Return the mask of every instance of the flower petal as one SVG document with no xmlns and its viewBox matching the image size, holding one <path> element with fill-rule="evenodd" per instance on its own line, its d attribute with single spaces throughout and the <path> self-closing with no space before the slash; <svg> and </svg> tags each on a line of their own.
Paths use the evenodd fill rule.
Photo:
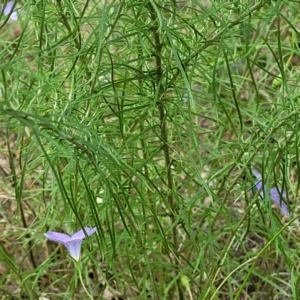
<svg viewBox="0 0 300 300">
<path fill-rule="evenodd" d="M 84 233 L 84 230 L 81 230 L 70 236 L 66 234 L 57 232 L 50 231 L 50 232 L 44 234 L 48 239 L 55 242 L 62 243 L 68 250 L 70 255 L 74 260 L 78 261 L 80 257 L 81 246 L 83 239 L 87 236 L 89 236 L 96 232 L 97 228 L 96 227 L 92 228 L 86 227 Z"/>
<path fill-rule="evenodd" d="M 274 187 L 270 189 L 270 195 L 269 193 L 270 198 L 278 207 L 283 215 L 288 216 L 290 215 L 288 207 L 284 201 L 283 198 L 287 198 L 286 192 L 284 191 L 282 191 L 282 192 L 275 187 Z M 255 185 L 258 190 L 261 190 L 263 186 L 261 181 L 262 179 L 262 174 L 257 171 L 258 170 L 252 169 L 252 173 L 259 181 L 256 182 Z M 261 197 L 264 197 L 264 190 L 262 190 L 260 194 Z"/>
<path fill-rule="evenodd" d="M 74 260 L 78 261 L 80 257 L 81 247 L 82 239 L 74 239 L 76 240 L 69 241 L 63 244 L 65 245 L 65 246 L 68 250 L 70 255 Z"/>
<path fill-rule="evenodd" d="M 50 231 L 50 232 L 44 234 L 46 237 L 48 239 L 55 242 L 61 243 L 65 243 L 71 240 L 71 237 L 69 235 L 57 232 Z"/>
<path fill-rule="evenodd" d="M 283 198 L 286 198 L 286 192 L 284 191 L 283 190 L 281 194 L 280 192 L 282 191 L 277 191 L 279 190 L 275 187 L 270 189 L 270 198 L 278 207 L 283 215 L 288 216 L 290 215 L 288 207 L 284 201 Z"/>
<path fill-rule="evenodd" d="M 257 171 L 257 170 L 252 168 L 252 174 L 257 178 L 255 179 L 261 180 L 262 178 L 262 174 Z"/>
<path fill-rule="evenodd" d="M 258 181 L 255 182 L 255 186 L 258 191 L 262 189 L 262 177 L 261 173 L 260 173 L 255 169 L 252 168 L 252 174 L 255 176 Z M 263 190 L 260 195 L 263 196 Z"/>
<path fill-rule="evenodd" d="M 82 239 L 82 240 L 87 237 L 86 236 L 83 230 L 81 230 L 75 233 L 71 236 L 71 239 Z M 93 228 L 85 227 L 85 229 L 87 236 L 89 236 L 95 233 L 97 229 L 96 227 Z"/>
<path fill-rule="evenodd" d="M 4 7 L 3 13 L 6 15 L 7 15 L 12 11 L 14 4 L 14 2 L 13 1 L 9 1 Z"/>
<path fill-rule="evenodd" d="M 264 191 L 262 189 L 262 183 L 263 182 L 259 181 L 255 183 L 255 186 L 258 191 L 261 191 L 260 194 L 262 197 L 264 195 Z"/>
<path fill-rule="evenodd" d="M 12 11 L 14 6 L 14 2 L 13 1 L 9 1 L 4 7 L 3 12 L 4 15 L 10 15 L 10 19 L 15 21 L 18 20 L 18 13 L 16 11 Z"/>
</svg>

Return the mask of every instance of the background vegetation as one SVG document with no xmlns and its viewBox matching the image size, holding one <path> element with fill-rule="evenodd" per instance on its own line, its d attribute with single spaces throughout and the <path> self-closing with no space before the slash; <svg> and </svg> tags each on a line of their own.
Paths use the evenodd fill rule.
<svg viewBox="0 0 300 300">
<path fill-rule="evenodd" d="M 88 238 L 82 245 L 81 265 L 84 283 L 95 299 L 299 299 L 299 226 L 297 205 L 299 185 L 299 44 L 300 26 L 299 1 L 197 1 L 138 1 L 79 1 L 60 0 L 56 1 L 25 1 L 17 4 L 20 20 L 8 23 L 8 16 L 2 15 L 0 29 L 0 242 L 0 299 L 88 299 L 80 283 L 73 262 L 63 246 L 45 240 L 44 233 L 50 230 L 71 234 L 84 226 L 97 227 L 97 234 Z M 251 173 L 251 167 L 261 171 L 266 188 L 277 186 L 287 190 L 291 216 L 284 218 L 266 195 L 262 200 L 253 188 L 255 181 Z"/>
</svg>

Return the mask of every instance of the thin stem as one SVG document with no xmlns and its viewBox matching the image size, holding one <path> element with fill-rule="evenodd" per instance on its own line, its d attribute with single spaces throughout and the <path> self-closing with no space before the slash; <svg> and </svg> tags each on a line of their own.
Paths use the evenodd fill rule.
<svg viewBox="0 0 300 300">
<path fill-rule="evenodd" d="M 153 25 L 153 32 L 155 43 L 155 52 L 154 54 L 156 62 L 156 86 L 159 87 L 159 91 L 158 95 L 160 100 L 157 103 L 160 119 L 161 139 L 163 143 L 163 149 L 165 161 L 167 176 L 168 196 L 168 203 L 170 204 L 172 220 L 176 214 L 177 210 L 175 206 L 173 194 L 173 181 L 172 174 L 171 161 L 168 143 L 168 138 L 166 124 L 166 120 L 164 104 L 163 99 L 164 90 L 162 85 L 160 84 L 162 80 L 163 75 L 162 68 L 161 54 L 162 50 L 162 44 L 160 40 L 159 32 L 159 28 L 157 22 L 157 17 L 155 11 L 151 3 L 148 5 Z M 174 226 L 173 235 L 173 239 L 174 247 L 177 248 L 177 234 L 176 229 Z"/>
<path fill-rule="evenodd" d="M 170 214 L 173 224 L 176 222 L 176 217 L 178 208 L 174 201 L 173 190 L 173 178 L 171 164 L 170 149 L 168 145 L 168 136 L 167 131 L 164 98 L 166 87 L 162 85 L 163 79 L 163 72 L 162 53 L 163 45 L 161 39 L 159 27 L 159 22 L 157 13 L 155 4 L 151 0 L 148 5 L 148 8 L 152 22 L 152 29 L 154 41 L 154 54 L 156 66 L 156 76 L 155 81 L 158 94 L 158 98 L 157 105 L 159 114 L 160 124 L 160 137 L 163 144 L 163 149 L 165 164 L 167 179 L 167 186 L 168 188 L 167 197 L 171 212 Z M 173 226 L 172 232 L 173 244 L 174 248 L 178 249 L 177 227 Z M 183 293 L 179 281 L 177 281 L 178 295 L 179 299 L 183 299 Z M 179 268 L 178 264 L 179 258 L 176 256 L 174 264 Z"/>
<path fill-rule="evenodd" d="M 22 196 L 26 166 L 26 161 L 24 166 L 22 163 L 21 154 L 19 160 L 20 168 L 21 171 L 22 169 L 20 181 L 17 177 L 17 175 L 14 163 L 13 151 L 10 146 L 9 139 L 9 132 L 7 128 L 6 135 L 7 142 L 7 146 L 9 153 L 9 162 L 11 170 L 12 179 L 12 183 L 15 189 L 15 192 L 21 219 L 24 229 L 28 228 L 22 203 Z M 26 238 L 28 238 L 29 252 L 29 258 L 32 265 L 35 270 L 37 268 L 37 264 L 35 260 L 32 248 L 33 248 L 31 237 L 30 233 L 26 233 Z M 21 150 L 22 152 L 22 147 Z"/>
<path fill-rule="evenodd" d="M 85 286 L 84 282 L 83 281 L 81 270 L 80 265 L 80 261 L 74 261 L 75 263 L 76 268 L 78 272 L 79 278 L 83 288 L 86 293 L 91 300 L 94 300 L 92 296 L 89 292 Z"/>
</svg>

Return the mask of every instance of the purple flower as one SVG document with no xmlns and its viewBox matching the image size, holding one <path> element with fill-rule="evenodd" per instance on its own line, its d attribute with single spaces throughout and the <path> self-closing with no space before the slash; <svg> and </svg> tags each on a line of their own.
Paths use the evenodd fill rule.
<svg viewBox="0 0 300 300">
<path fill-rule="evenodd" d="M 9 18 L 9 19 L 14 21 L 18 20 L 18 13 L 15 11 L 13 11 L 14 6 L 14 2 L 13 1 L 9 1 L 8 3 L 7 1 L 7 4 L 3 6 L 2 4 L 1 8 L 4 15 L 10 15 Z"/>
<path fill-rule="evenodd" d="M 81 230 L 73 234 L 72 236 L 62 233 L 50 231 L 50 232 L 44 234 L 48 239 L 55 242 L 62 243 L 68 250 L 70 255 L 74 260 L 78 261 L 80 257 L 81 245 L 82 241 L 88 236 L 92 235 L 97 231 L 96 227 L 93 228 L 85 227 L 86 236 L 83 230 Z"/>
<path fill-rule="evenodd" d="M 277 206 L 280 210 L 283 215 L 288 216 L 290 215 L 288 207 L 284 201 L 283 198 L 287 198 L 286 192 L 285 191 L 281 191 L 276 187 L 274 187 L 270 189 L 269 194 L 270 198 Z M 252 168 L 252 172 L 258 181 L 255 184 L 257 190 L 261 190 L 260 195 L 262 197 L 264 197 L 264 192 L 266 191 L 266 187 L 265 190 L 265 191 L 261 188 L 263 187 L 262 180 L 262 176 L 257 170 L 253 169 Z"/>
</svg>

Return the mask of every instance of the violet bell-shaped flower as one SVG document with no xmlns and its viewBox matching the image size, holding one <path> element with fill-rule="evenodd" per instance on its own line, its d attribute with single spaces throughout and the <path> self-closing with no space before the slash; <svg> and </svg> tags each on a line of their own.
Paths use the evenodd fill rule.
<svg viewBox="0 0 300 300">
<path fill-rule="evenodd" d="M 97 229 L 96 228 L 96 227 L 93 228 L 85 227 L 85 232 L 81 230 L 75 233 L 71 236 L 68 235 L 63 233 L 55 232 L 51 231 L 44 234 L 46 238 L 52 241 L 63 244 L 68 250 L 71 257 L 76 261 L 78 261 L 80 257 L 81 247 L 82 242 L 86 237 L 91 235 L 95 233 Z"/>
<path fill-rule="evenodd" d="M 288 216 L 290 215 L 288 207 L 284 201 L 283 198 L 287 198 L 286 192 L 285 191 L 281 191 L 276 187 L 274 187 L 270 189 L 269 194 L 270 199 L 274 202 L 284 216 Z M 264 194 L 267 189 L 264 187 L 263 189 L 262 178 L 262 174 L 257 171 L 258 170 L 252 169 L 252 173 L 255 177 L 257 180 L 255 184 L 256 189 L 261 191 L 260 195 L 263 199 L 264 195 Z"/>
</svg>

